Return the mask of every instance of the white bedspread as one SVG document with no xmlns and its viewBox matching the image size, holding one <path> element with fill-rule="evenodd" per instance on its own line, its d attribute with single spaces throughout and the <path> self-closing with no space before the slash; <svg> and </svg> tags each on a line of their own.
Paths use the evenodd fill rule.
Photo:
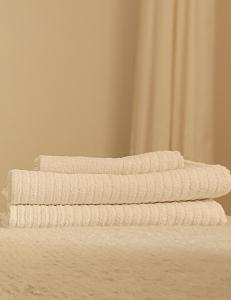
<svg viewBox="0 0 231 300">
<path fill-rule="evenodd" d="M 222 226 L 207 226 L 143 227 L 82 227 L 70 229 L 14 229 L 0 228 L 0 300 L 32 300 L 36 299 L 85 300 L 124 300 L 205 299 L 214 299 L 225 300 L 231 299 L 231 218 L 227 225 Z"/>
</svg>

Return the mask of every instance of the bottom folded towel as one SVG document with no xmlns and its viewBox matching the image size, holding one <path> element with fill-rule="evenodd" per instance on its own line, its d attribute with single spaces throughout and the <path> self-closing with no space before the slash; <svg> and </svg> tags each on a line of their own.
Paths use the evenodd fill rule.
<svg viewBox="0 0 231 300">
<path fill-rule="evenodd" d="M 217 225 L 226 223 L 227 220 L 223 209 L 220 204 L 213 200 L 204 200 L 200 201 L 175 202 L 167 203 L 143 204 L 117 205 L 58 205 L 54 206 L 38 205 L 10 205 L 9 227 L 43 227 L 87 226 L 132 225 Z"/>
</svg>

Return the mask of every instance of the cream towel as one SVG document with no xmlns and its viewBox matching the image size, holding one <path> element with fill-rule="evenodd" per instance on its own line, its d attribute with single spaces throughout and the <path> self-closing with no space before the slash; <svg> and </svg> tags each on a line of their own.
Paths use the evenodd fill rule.
<svg viewBox="0 0 231 300">
<path fill-rule="evenodd" d="M 148 204 L 114 205 L 68 205 L 64 206 L 60 205 L 55 206 L 37 205 L 14 205 L 10 206 L 10 213 L 9 226 L 14 227 L 41 227 L 64 226 L 98 226 L 121 225 L 217 225 L 226 223 L 226 217 L 223 208 L 216 201 L 210 200 L 196 201 Z"/>
<path fill-rule="evenodd" d="M 149 203 L 160 202 L 193 200 L 219 197 L 229 192 L 231 187 L 231 179 L 230 172 L 224 167 L 216 165 L 215 166 L 196 164 L 191 164 L 183 169 L 152 173 L 135 175 L 84 174 L 67 174 L 18 170 L 14 170 L 9 173 L 7 190 L 8 200 L 11 204 L 43 204 L 47 205 L 84 204 L 98 204 Z"/>
<path fill-rule="evenodd" d="M 62 173 L 81 173 L 104 174 L 132 174 L 145 173 L 157 171 L 162 171 L 183 168 L 184 166 L 184 162 L 183 158 L 179 152 L 175 151 L 158 151 L 137 155 L 118 158 L 103 158 L 81 157 L 55 156 L 40 156 L 35 160 L 34 165 L 34 170 L 43 171 Z"/>
</svg>

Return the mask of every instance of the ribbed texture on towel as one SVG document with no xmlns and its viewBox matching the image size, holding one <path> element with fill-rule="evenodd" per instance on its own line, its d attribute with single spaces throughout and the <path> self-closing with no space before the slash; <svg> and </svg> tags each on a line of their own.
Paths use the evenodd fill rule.
<svg viewBox="0 0 231 300">
<path fill-rule="evenodd" d="M 62 173 L 78 173 L 107 174 L 132 174 L 145 173 L 157 171 L 161 171 L 177 169 L 184 167 L 184 160 L 180 153 L 176 151 L 157 151 L 148 153 L 120 158 L 103 158 L 81 157 L 52 156 L 39 156 L 35 161 L 34 166 L 34 170 L 53 172 Z"/>
<path fill-rule="evenodd" d="M 64 226 L 93 226 L 124 225 L 217 225 L 226 223 L 226 217 L 222 208 L 217 202 L 210 200 L 203 200 L 205 201 L 180 202 L 148 204 L 132 205 L 72 205 L 61 206 L 29 205 L 12 205 L 10 208 L 10 218 L 9 225 L 12 227 L 41 227 Z"/>
<path fill-rule="evenodd" d="M 71 204 L 100 204 L 147 203 L 202 199 L 218 197 L 230 192 L 231 182 L 230 172 L 225 168 L 221 166 L 198 166 L 196 163 L 195 167 L 191 166 L 183 169 L 145 174 L 133 175 L 86 174 L 63 174 L 44 172 L 17 170 L 10 171 L 8 182 L 8 199 L 11 204 L 31 204 L 60 205 Z"/>
</svg>

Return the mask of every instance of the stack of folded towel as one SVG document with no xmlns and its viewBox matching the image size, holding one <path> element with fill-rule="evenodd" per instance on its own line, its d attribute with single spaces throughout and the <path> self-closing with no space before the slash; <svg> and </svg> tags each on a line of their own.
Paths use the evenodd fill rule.
<svg viewBox="0 0 231 300">
<path fill-rule="evenodd" d="M 230 173 L 225 167 L 218 165 L 208 165 L 184 160 L 180 153 L 175 151 L 159 151 L 121 158 L 62 157 L 54 156 L 40 156 L 35 162 L 33 171 L 19 170 L 13 170 L 9 172 L 5 193 L 7 197 L 9 205 L 8 209 L 9 225 L 17 227 L 37 227 L 91 225 L 170 225 L 177 224 L 218 225 L 226 222 L 226 217 L 222 207 L 211 198 L 219 197 L 229 192 L 231 188 L 231 178 Z"/>
</svg>

